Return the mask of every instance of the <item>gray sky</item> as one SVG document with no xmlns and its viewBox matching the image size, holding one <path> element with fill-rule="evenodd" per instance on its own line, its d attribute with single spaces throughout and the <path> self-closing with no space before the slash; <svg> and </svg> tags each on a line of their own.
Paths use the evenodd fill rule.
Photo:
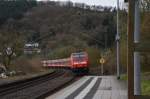
<svg viewBox="0 0 150 99">
<path fill-rule="evenodd" d="M 116 6 L 117 2 L 117 0 L 71 0 L 69 1 L 75 2 L 85 3 L 89 5 L 96 5 L 109 6 Z M 67 1 L 69 0 L 49 0 L 52 1 Z M 120 4 L 123 3 L 124 0 L 120 0 Z M 37 0 L 40 1 L 48 1 L 46 0 Z"/>
</svg>

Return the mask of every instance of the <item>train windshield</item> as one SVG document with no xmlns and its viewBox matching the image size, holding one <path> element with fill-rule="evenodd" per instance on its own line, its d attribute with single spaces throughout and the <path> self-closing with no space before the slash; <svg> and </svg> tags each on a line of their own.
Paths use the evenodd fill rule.
<svg viewBox="0 0 150 99">
<path fill-rule="evenodd" d="M 87 57 L 88 56 L 84 53 L 80 54 L 79 52 L 79 54 L 77 53 L 72 55 L 74 61 L 82 61 L 86 59 Z"/>
</svg>

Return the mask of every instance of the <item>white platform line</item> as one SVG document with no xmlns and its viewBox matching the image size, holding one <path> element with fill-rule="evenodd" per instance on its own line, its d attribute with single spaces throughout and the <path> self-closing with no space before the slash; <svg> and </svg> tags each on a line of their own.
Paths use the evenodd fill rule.
<svg viewBox="0 0 150 99">
<path fill-rule="evenodd" d="M 79 80 L 75 82 L 71 85 L 54 94 L 46 98 L 47 99 L 64 99 L 69 95 L 79 88 L 81 86 L 89 79 L 91 78 L 86 76 L 84 77 Z"/>
<path fill-rule="evenodd" d="M 77 99 L 83 99 L 91 89 L 95 84 L 98 78 L 99 77 L 95 77 L 91 82 L 79 95 L 74 98 Z"/>
</svg>

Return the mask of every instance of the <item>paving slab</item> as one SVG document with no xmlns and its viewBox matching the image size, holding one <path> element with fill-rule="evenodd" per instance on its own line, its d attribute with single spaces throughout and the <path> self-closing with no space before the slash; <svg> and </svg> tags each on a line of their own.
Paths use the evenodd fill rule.
<svg viewBox="0 0 150 99">
<path fill-rule="evenodd" d="M 116 76 L 84 76 L 79 80 L 75 82 L 69 86 L 50 96 L 45 99 L 127 99 L 127 87 L 126 82 L 119 80 L 118 81 Z"/>
<path fill-rule="evenodd" d="M 102 78 L 101 84 L 100 85 L 96 93 L 93 98 L 94 99 L 127 99 L 127 87 L 126 82 L 119 80 L 117 80 L 116 76 L 100 76 L 100 78 Z"/>
</svg>

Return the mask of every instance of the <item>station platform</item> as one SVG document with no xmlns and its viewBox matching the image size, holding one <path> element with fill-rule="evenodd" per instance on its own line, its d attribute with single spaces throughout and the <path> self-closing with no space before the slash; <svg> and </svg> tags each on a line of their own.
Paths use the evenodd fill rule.
<svg viewBox="0 0 150 99">
<path fill-rule="evenodd" d="M 85 76 L 83 77 L 77 81 L 65 88 L 50 96 L 45 99 L 127 99 L 127 86 L 126 82 L 119 80 L 117 80 L 116 76 Z"/>
</svg>

